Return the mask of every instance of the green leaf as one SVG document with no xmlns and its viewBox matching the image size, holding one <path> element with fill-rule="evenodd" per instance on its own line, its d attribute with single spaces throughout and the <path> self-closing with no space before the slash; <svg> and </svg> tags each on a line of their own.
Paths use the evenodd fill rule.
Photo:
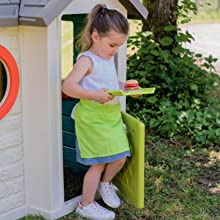
<svg viewBox="0 0 220 220">
<path fill-rule="evenodd" d="M 173 43 L 173 39 L 170 37 L 166 37 L 168 36 L 164 37 L 160 40 L 160 43 L 164 46 L 168 46 L 172 44 Z"/>
<path fill-rule="evenodd" d="M 172 49 L 174 50 L 172 50 L 174 54 L 180 54 L 184 52 L 185 51 L 184 48 L 183 48 L 179 46 L 176 47 Z"/>
<path fill-rule="evenodd" d="M 202 56 L 202 54 L 198 53 L 194 55 L 196 56 L 194 57 L 201 58 Z"/>
<path fill-rule="evenodd" d="M 190 89 L 197 92 L 198 90 L 198 86 L 196 84 L 192 83 L 188 86 L 190 86 Z"/>
<path fill-rule="evenodd" d="M 176 43 L 177 42 L 181 43 L 184 42 L 188 42 L 189 40 L 189 39 L 188 35 L 184 34 L 180 34 L 182 35 L 175 36 Z"/>
<path fill-rule="evenodd" d="M 152 50 L 151 52 L 154 56 L 158 56 L 159 55 L 159 51 L 157 50 Z"/>
<path fill-rule="evenodd" d="M 215 131 L 216 135 L 216 136 L 220 136 L 220 128 L 216 129 L 216 133 Z"/>
<path fill-rule="evenodd" d="M 157 102 L 157 98 L 154 96 L 152 96 L 147 99 L 149 103 L 154 104 Z"/>
<path fill-rule="evenodd" d="M 149 124 L 151 129 L 152 128 L 153 128 L 158 126 L 160 122 L 157 120 L 153 118 L 154 119 L 151 119 Z"/>
<path fill-rule="evenodd" d="M 173 25 L 168 25 L 170 26 L 166 26 L 165 25 L 164 30 L 168 32 L 172 31 L 176 31 L 177 30 L 177 26 Z"/>
<path fill-rule="evenodd" d="M 183 24 L 188 23 L 191 21 L 191 18 L 187 18 L 180 21 L 182 22 L 179 23 Z"/>
</svg>

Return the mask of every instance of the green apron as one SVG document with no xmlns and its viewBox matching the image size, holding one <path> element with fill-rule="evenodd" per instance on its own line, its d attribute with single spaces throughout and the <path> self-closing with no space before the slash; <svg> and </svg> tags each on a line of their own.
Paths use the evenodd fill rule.
<svg viewBox="0 0 220 220">
<path fill-rule="evenodd" d="M 80 152 L 82 158 L 92 158 L 109 156 L 121 153 L 130 150 L 128 141 L 125 129 L 122 124 L 121 111 L 120 104 L 108 105 L 102 104 L 87 100 L 80 100 L 80 101 L 75 110 L 74 115 L 76 130 L 76 134 L 79 146 Z"/>
</svg>

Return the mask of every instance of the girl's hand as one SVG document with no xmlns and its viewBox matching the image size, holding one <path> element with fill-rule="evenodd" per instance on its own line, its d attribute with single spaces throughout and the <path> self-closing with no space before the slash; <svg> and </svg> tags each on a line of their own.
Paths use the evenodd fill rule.
<svg viewBox="0 0 220 220">
<path fill-rule="evenodd" d="M 99 90 L 96 92 L 96 94 L 95 101 L 99 101 L 98 102 L 103 104 L 113 99 L 114 97 L 106 92 L 109 90 L 103 88 Z"/>
</svg>

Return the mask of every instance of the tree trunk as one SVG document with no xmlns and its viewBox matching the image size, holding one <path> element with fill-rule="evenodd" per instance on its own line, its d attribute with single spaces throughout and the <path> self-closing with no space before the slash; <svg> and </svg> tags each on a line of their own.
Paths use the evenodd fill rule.
<svg viewBox="0 0 220 220">
<path fill-rule="evenodd" d="M 199 5 L 199 0 L 196 0 L 196 7 L 198 11 Z"/>
<path fill-rule="evenodd" d="M 158 43 L 164 36 L 169 36 L 169 35 L 168 33 L 164 31 L 164 27 L 166 26 L 173 25 L 177 26 L 177 12 L 176 14 L 178 4 L 178 0 L 143 0 L 143 3 L 149 12 L 147 20 L 143 20 L 143 26 L 142 31 L 150 31 L 154 33 L 155 39 Z M 172 32 L 172 34 L 169 34 L 171 35 L 175 34 Z"/>
<path fill-rule="evenodd" d="M 219 10 L 220 8 L 220 0 L 218 0 L 217 3 L 217 10 Z"/>
</svg>

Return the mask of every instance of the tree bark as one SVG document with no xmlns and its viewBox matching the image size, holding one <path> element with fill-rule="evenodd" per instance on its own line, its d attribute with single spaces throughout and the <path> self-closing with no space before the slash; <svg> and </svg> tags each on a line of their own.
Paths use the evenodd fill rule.
<svg viewBox="0 0 220 220">
<path fill-rule="evenodd" d="M 155 39 L 155 40 L 159 42 L 164 36 L 169 36 L 169 35 L 168 33 L 164 31 L 164 27 L 166 26 L 173 25 L 177 25 L 177 12 L 178 0 L 143 0 L 143 3 L 149 12 L 147 20 L 143 20 L 143 26 L 142 31 L 150 31 L 154 33 Z M 173 35 L 173 31 L 170 35 Z"/>
<path fill-rule="evenodd" d="M 220 10 L 220 0 L 218 0 L 217 3 L 217 10 Z"/>
</svg>

